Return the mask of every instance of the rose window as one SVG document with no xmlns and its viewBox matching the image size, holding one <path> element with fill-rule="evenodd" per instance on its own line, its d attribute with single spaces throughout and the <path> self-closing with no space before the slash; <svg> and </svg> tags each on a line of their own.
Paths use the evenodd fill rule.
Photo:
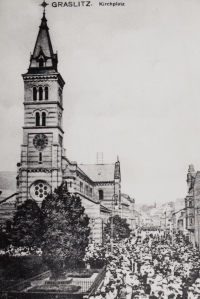
<svg viewBox="0 0 200 299">
<path fill-rule="evenodd" d="M 30 191 L 31 197 L 36 200 L 43 200 L 48 194 L 49 192 L 50 194 L 50 186 L 46 183 L 48 182 L 42 181 L 37 181 L 31 186 Z"/>
</svg>

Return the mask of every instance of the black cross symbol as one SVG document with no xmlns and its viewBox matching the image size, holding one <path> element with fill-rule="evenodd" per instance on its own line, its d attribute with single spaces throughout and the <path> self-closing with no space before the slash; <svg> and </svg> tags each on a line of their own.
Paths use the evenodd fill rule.
<svg viewBox="0 0 200 299">
<path fill-rule="evenodd" d="M 44 8 L 44 12 L 46 7 L 46 6 L 50 4 L 47 4 L 44 0 L 42 4 L 39 5 L 42 6 Z"/>
</svg>

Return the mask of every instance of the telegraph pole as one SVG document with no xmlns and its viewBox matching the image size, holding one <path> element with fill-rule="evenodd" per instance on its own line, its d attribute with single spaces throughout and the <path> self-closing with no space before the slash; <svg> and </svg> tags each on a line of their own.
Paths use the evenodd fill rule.
<svg viewBox="0 0 200 299">
<path fill-rule="evenodd" d="M 115 194 L 112 196 L 112 203 L 111 218 L 111 236 L 110 241 L 111 249 L 111 253 L 113 253 L 113 224 L 114 226 L 113 222 L 114 212 L 114 207 L 113 202 L 115 199 L 115 206 L 117 206 L 117 202 L 118 196 L 119 195 Z"/>
</svg>

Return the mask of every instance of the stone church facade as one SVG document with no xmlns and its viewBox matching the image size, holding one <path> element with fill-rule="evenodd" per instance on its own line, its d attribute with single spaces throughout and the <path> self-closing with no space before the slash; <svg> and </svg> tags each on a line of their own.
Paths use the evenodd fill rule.
<svg viewBox="0 0 200 299">
<path fill-rule="evenodd" d="M 40 204 L 47 194 L 54 191 L 64 180 L 67 184 L 69 192 L 80 197 L 86 212 L 91 219 L 92 237 L 96 242 L 102 242 L 102 233 L 104 224 L 110 215 L 114 198 L 120 208 L 121 201 L 121 184 L 120 161 L 110 164 L 79 165 L 75 162 L 70 161 L 66 156 L 63 144 L 64 133 L 63 128 L 63 90 L 65 83 L 61 75 L 58 71 L 58 57 L 53 50 L 46 18 L 44 13 L 42 19 L 33 53 L 31 56 L 29 68 L 27 73 L 22 75 L 24 83 L 24 112 L 23 143 L 21 146 L 21 159 L 17 166 L 17 186 L 18 192 L 17 199 L 17 203 L 21 203 L 28 198 L 35 200 Z"/>
</svg>

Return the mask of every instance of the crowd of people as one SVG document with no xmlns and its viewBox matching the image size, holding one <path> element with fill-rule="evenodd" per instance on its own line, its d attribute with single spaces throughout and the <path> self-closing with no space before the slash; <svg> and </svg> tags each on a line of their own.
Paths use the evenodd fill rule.
<svg viewBox="0 0 200 299">
<path fill-rule="evenodd" d="M 97 247 L 93 246 L 89 248 L 86 254 L 86 260 L 91 260 L 93 255 L 93 258 L 98 259 L 98 256 L 106 261 L 106 274 L 103 283 L 95 295 L 91 296 L 95 299 L 139 299 L 143 298 L 156 299 L 200 299 L 199 253 L 197 249 L 193 248 L 191 244 L 182 237 L 178 236 L 172 241 L 169 235 L 164 235 L 163 232 L 150 232 L 146 231 L 132 238 L 122 241 L 115 246 L 112 253 L 106 252 L 105 247 L 99 246 Z"/>
<path fill-rule="evenodd" d="M 10 245 L 10 246 L 3 248 L 5 249 L 0 249 L 0 256 L 4 256 L 5 255 L 18 257 L 23 256 L 27 256 L 33 254 L 33 253 L 41 257 L 42 253 L 41 249 L 36 247 L 30 248 L 26 246 L 14 247 L 16 246 Z"/>
</svg>

